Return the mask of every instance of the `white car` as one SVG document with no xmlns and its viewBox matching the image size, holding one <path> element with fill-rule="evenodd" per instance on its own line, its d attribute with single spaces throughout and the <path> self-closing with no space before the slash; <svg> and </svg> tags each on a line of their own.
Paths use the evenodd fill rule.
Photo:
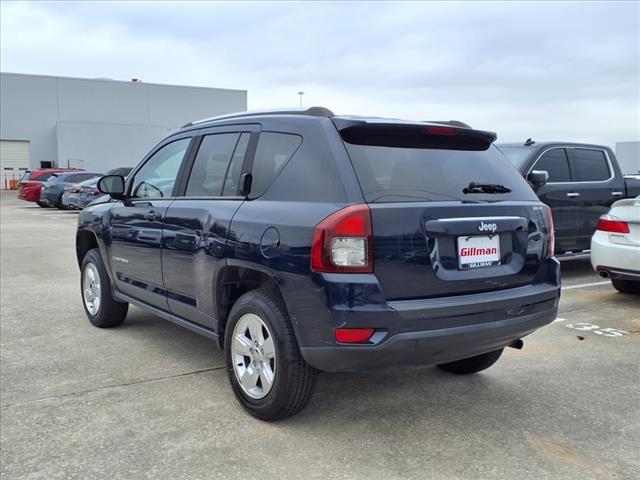
<svg viewBox="0 0 640 480">
<path fill-rule="evenodd" d="M 625 199 L 614 202 L 608 214 L 601 216 L 591 241 L 591 262 L 594 268 L 602 277 L 611 279 L 613 287 L 623 293 L 640 293 L 640 195 L 634 199 Z"/>
</svg>

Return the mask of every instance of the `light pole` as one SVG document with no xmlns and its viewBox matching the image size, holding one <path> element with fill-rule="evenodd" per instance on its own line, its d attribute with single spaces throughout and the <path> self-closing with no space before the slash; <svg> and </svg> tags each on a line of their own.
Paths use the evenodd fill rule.
<svg viewBox="0 0 640 480">
<path fill-rule="evenodd" d="M 302 107 L 302 100 L 304 93 L 303 91 L 300 91 L 296 94 L 300 96 L 299 103 L 300 107 Z"/>
</svg>

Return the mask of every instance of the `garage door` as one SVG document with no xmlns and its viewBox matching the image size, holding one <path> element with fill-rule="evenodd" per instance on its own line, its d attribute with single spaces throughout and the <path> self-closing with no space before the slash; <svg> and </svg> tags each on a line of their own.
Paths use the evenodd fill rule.
<svg viewBox="0 0 640 480">
<path fill-rule="evenodd" d="M 30 147 L 28 141 L 0 140 L 0 189 L 8 189 L 11 185 L 11 180 L 18 180 L 24 175 L 25 171 L 30 170 L 31 163 L 30 158 Z"/>
</svg>

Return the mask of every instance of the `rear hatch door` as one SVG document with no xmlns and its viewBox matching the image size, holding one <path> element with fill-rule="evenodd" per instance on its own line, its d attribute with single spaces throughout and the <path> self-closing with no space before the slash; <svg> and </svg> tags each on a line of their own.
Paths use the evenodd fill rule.
<svg viewBox="0 0 640 480">
<path fill-rule="evenodd" d="M 492 143 L 496 135 L 460 127 L 430 126 L 426 124 L 337 123 L 372 216 L 374 261 L 374 270 L 386 298 L 390 300 L 437 297 L 497 290 L 543 282 L 545 277 L 544 260 L 547 254 L 547 214 L 545 208 L 519 173 Z"/>
</svg>

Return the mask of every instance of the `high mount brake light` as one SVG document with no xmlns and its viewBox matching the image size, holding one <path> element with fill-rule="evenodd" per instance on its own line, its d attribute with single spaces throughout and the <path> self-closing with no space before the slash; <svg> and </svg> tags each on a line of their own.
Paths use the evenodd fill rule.
<svg viewBox="0 0 640 480">
<path fill-rule="evenodd" d="M 449 127 L 444 127 L 436 126 L 434 127 L 427 127 L 426 129 L 427 133 L 434 135 L 452 136 L 457 134 L 459 130 L 455 128 Z"/>
<path fill-rule="evenodd" d="M 546 217 L 547 221 L 547 230 L 548 228 L 547 237 L 547 253 L 546 257 L 549 258 L 554 256 L 555 252 L 555 231 L 553 218 L 551 209 L 545 204 Z"/>
<path fill-rule="evenodd" d="M 628 234 L 630 231 L 628 223 L 620 220 L 616 217 L 608 214 L 601 216 L 598 221 L 596 228 L 596 230 L 601 231 L 612 233 Z"/>
<path fill-rule="evenodd" d="M 370 209 L 365 203 L 344 208 L 332 214 L 317 225 L 314 229 L 311 252 L 311 269 L 315 272 L 340 273 L 373 273 L 373 261 L 372 226 Z"/>
</svg>

